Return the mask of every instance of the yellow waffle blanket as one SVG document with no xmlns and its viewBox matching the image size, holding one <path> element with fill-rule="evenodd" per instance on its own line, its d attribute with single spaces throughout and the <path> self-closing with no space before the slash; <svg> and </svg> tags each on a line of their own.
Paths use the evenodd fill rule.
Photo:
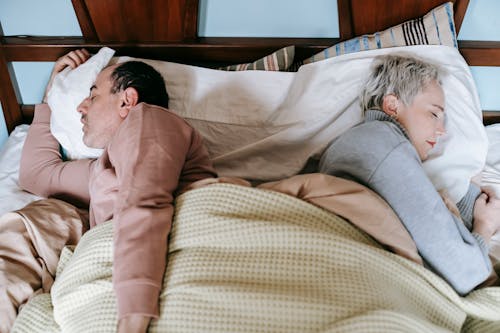
<svg viewBox="0 0 500 333">
<path fill-rule="evenodd" d="M 170 239 L 167 269 L 160 301 L 160 317 L 151 322 L 149 332 L 433 332 L 500 332 L 500 288 L 492 287 L 476 290 L 463 299 L 442 279 L 420 265 L 385 250 L 369 236 L 338 216 L 291 196 L 271 191 L 228 184 L 215 184 L 187 192 L 177 198 L 175 217 Z M 111 281 L 112 265 L 112 222 L 107 222 L 87 232 L 75 249 L 64 248 L 51 294 L 36 295 L 22 308 L 12 332 L 115 332 L 117 322 L 116 305 Z"/>
</svg>

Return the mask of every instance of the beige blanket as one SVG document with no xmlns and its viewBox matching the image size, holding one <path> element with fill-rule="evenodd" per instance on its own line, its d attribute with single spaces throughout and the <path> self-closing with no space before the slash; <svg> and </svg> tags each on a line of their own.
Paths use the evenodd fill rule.
<svg viewBox="0 0 500 333">
<path fill-rule="evenodd" d="M 314 331 L 337 332 L 500 332 L 500 295 L 500 288 L 492 287 L 475 291 L 465 298 L 460 298 L 446 282 L 420 265 L 385 250 L 371 237 L 343 219 L 323 209 L 288 195 L 272 191 L 229 184 L 214 184 L 187 192 L 177 198 L 175 218 L 170 240 L 168 265 L 160 298 L 160 318 L 151 323 L 150 332 L 297 332 Z M 87 232 L 73 252 L 67 249 L 62 253 L 51 295 L 43 294 L 32 299 L 18 317 L 13 332 L 114 332 L 116 325 L 115 302 L 111 283 L 112 251 L 112 223 L 108 222 Z"/>
</svg>

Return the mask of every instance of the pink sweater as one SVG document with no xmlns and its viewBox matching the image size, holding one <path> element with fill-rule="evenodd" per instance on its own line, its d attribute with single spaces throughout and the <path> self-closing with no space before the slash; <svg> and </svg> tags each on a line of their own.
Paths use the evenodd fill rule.
<svg viewBox="0 0 500 333">
<path fill-rule="evenodd" d="M 158 317 L 158 299 L 166 263 L 167 243 L 172 221 L 174 194 L 196 180 L 216 176 L 200 135 L 180 117 L 165 109 L 142 103 L 135 107 L 121 125 L 100 158 L 63 162 L 59 150 L 59 144 L 50 132 L 50 110 L 47 104 L 36 105 L 34 119 L 29 131 L 22 153 L 19 182 L 22 188 L 41 196 L 62 198 L 80 206 L 90 205 L 90 227 L 114 218 L 114 248 L 113 283 L 117 298 L 119 319 L 131 314 L 140 314 L 153 317 Z"/>
</svg>

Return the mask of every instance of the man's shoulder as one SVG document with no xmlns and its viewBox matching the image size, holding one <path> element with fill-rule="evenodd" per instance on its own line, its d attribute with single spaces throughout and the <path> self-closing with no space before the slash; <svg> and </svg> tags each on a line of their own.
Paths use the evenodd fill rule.
<svg viewBox="0 0 500 333">
<path fill-rule="evenodd" d="M 159 127 L 175 127 L 180 129 L 184 128 L 186 130 L 194 130 L 192 126 L 182 117 L 170 109 L 159 106 L 142 102 L 133 107 L 126 119 L 130 122 L 137 123 L 137 122 L 141 123 L 145 122 L 150 123 L 151 126 Z"/>
</svg>

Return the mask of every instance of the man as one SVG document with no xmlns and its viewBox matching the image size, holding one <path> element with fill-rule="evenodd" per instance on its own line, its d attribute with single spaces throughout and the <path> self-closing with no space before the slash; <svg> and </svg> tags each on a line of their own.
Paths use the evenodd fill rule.
<svg viewBox="0 0 500 333">
<path fill-rule="evenodd" d="M 90 147 L 104 149 L 102 156 L 96 160 L 63 161 L 59 153 L 59 145 L 51 135 L 49 127 L 50 110 L 47 104 L 37 105 L 33 122 L 27 137 L 22 155 L 20 173 L 20 183 L 23 188 L 33 193 L 47 197 L 63 198 L 79 205 L 89 205 L 90 228 L 113 218 L 114 226 L 114 248 L 113 283 L 117 299 L 119 332 L 145 332 L 151 318 L 158 316 L 158 299 L 166 264 L 167 240 L 171 225 L 174 194 L 180 192 L 188 185 L 197 180 L 216 176 L 200 135 L 181 118 L 165 109 L 168 105 L 168 97 L 163 79 L 152 67 L 141 62 L 129 62 L 106 67 L 98 76 L 87 97 L 78 107 L 83 125 L 84 143 Z M 84 50 L 76 50 L 62 57 L 56 62 L 48 87 L 56 74 L 68 66 L 74 68 L 87 60 L 90 55 Z"/>
</svg>

